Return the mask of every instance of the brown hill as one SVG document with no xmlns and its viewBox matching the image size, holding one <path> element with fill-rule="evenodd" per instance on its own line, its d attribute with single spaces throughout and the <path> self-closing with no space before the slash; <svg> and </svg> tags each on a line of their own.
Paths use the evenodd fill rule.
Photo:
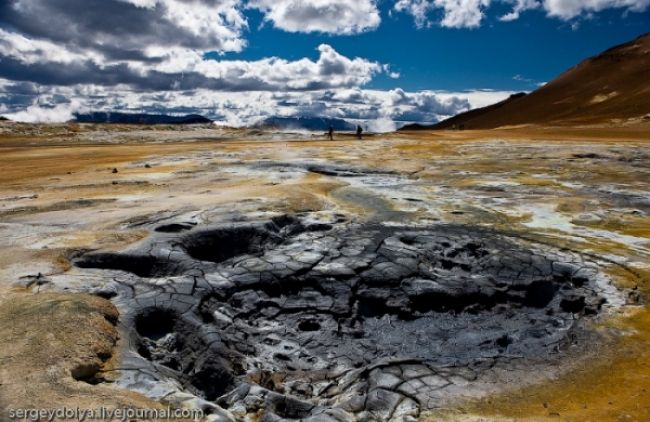
<svg viewBox="0 0 650 422">
<path fill-rule="evenodd" d="M 650 34 L 646 34 L 628 43 L 614 47 L 594 57 L 587 59 L 537 90 L 525 96 L 512 97 L 498 104 L 464 113 L 434 125 L 429 129 L 450 129 L 454 128 L 477 129 L 489 129 L 498 127 L 530 124 L 568 126 L 606 123 L 642 117 L 650 114 Z"/>
</svg>

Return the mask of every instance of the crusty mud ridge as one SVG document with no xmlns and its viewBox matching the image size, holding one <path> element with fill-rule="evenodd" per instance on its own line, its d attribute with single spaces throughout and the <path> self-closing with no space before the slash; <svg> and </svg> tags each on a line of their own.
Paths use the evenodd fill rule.
<svg viewBox="0 0 650 422">
<path fill-rule="evenodd" d="M 503 376 L 522 377 L 533 368 L 552 368 L 566 355 L 580 353 L 598 338 L 588 323 L 609 307 L 621 305 L 621 293 L 613 288 L 595 263 L 581 255 L 531 243 L 489 229 L 452 224 L 406 226 L 348 221 L 344 215 L 320 216 L 305 214 L 200 226 L 182 221 L 157 226 L 152 237 L 123 253 L 81 253 L 72 260 L 79 273 L 112 281 L 89 292 L 113 299 L 122 313 L 120 323 L 128 337 L 119 384 L 159 400 L 181 395 L 220 420 L 243 420 L 255 416 L 265 420 L 416 420 L 423 412 L 443 406 L 450 399 L 491 391 Z M 90 381 L 101 382 L 101 373 Z"/>
</svg>

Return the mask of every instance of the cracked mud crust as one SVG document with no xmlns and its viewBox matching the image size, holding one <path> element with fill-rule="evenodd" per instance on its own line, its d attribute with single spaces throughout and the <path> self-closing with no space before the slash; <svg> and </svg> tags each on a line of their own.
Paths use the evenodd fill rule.
<svg viewBox="0 0 650 422">
<path fill-rule="evenodd" d="M 617 305 L 617 292 L 607 286 L 598 266 L 579 255 L 516 241 L 492 230 L 453 225 L 415 227 L 349 223 L 340 217 L 330 222 L 281 216 L 268 221 L 230 223 L 204 228 L 179 223 L 157 227 L 151 239 L 125 253 L 89 253 L 74 259 L 74 264 L 96 277 L 96 269 L 108 271 L 114 281 L 93 293 L 111 297 L 124 311 L 123 325 L 131 332 L 124 385 L 145 392 L 162 377 L 181 383 L 183 388 L 239 417 L 261 413 L 264 419 L 351 420 L 412 420 L 460 395 L 469 395 L 487 389 L 499 372 L 522 373 L 530 367 L 556 364 L 566 353 L 585 349 L 598 336 L 582 323 L 598 315 L 604 305 Z"/>
</svg>

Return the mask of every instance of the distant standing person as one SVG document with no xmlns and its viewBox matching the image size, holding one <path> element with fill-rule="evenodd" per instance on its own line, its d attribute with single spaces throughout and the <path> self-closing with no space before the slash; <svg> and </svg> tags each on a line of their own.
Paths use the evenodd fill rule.
<svg viewBox="0 0 650 422">
<path fill-rule="evenodd" d="M 331 126 L 330 125 L 328 132 L 328 139 L 332 141 L 334 140 L 333 138 L 334 128 Z"/>
<path fill-rule="evenodd" d="M 363 128 L 359 125 L 357 126 L 356 135 L 359 140 L 363 139 L 362 138 Z"/>
</svg>

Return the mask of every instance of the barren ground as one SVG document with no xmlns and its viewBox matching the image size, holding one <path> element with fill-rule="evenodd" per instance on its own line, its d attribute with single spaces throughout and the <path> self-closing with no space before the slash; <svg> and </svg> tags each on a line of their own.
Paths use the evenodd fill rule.
<svg viewBox="0 0 650 422">
<path fill-rule="evenodd" d="M 340 342 L 351 351 L 349 372 L 319 377 L 338 387 L 318 392 L 306 391 L 299 378 L 315 377 L 313 371 L 290 360 L 271 364 L 259 347 L 236 351 L 244 368 L 232 369 L 237 381 L 268 388 L 269 392 L 230 393 L 212 417 L 264 418 L 264 406 L 288 418 L 273 397 L 296 396 L 322 410 L 321 416 L 333 409 L 360 418 L 404 420 L 650 420 L 650 312 L 644 301 L 650 290 L 650 140 L 647 127 L 521 128 L 486 132 L 403 133 L 372 137 L 360 142 L 343 136 L 332 143 L 308 137 L 199 128 L 144 128 L 92 126 L 33 126 L 2 123 L 0 137 L 0 300 L 0 403 L 3 407 L 118 406 L 198 406 L 212 392 L 194 378 L 174 377 L 165 369 L 152 378 L 133 376 L 125 366 L 138 364 L 135 343 L 145 339 L 152 371 L 185 363 L 169 363 L 170 355 L 188 353 L 162 345 L 160 336 L 134 330 L 128 321 L 141 321 L 139 295 L 162 294 L 183 285 L 196 262 L 186 257 L 171 261 L 178 267 L 142 274 L 121 261 L 146 249 L 151 253 L 187 239 L 154 231 L 163 226 L 203 235 L 202 227 L 224 230 L 221 224 L 250 224 L 289 214 L 300 227 L 318 227 L 295 236 L 278 229 L 279 247 L 260 244 L 277 263 L 284 259 L 309 262 L 310 256 L 295 257 L 285 250 L 302 248 L 321 259 L 291 276 L 293 280 L 313 280 L 319 263 L 330 265 L 320 273 L 338 281 L 348 279 L 332 272 L 341 265 L 332 251 L 344 253 L 354 244 L 382 235 L 376 252 L 404 234 L 423 233 L 425 238 L 399 245 L 398 262 L 435 262 L 436 257 L 404 254 L 441 244 L 439 226 L 453 242 L 466 235 L 470 243 L 493 238 L 563 263 L 597 269 L 598 275 L 588 279 L 589 296 L 571 279 L 563 300 L 579 294 L 588 301 L 605 298 L 604 306 L 590 313 L 551 301 L 545 314 L 539 311 L 538 324 L 557 317 L 575 329 L 573 340 L 530 346 L 534 356 L 517 343 L 517 335 L 496 342 L 498 349 L 483 348 L 480 357 L 471 354 L 449 361 L 423 358 L 406 344 L 402 357 L 388 342 L 377 349 L 386 371 L 377 375 L 380 385 L 399 366 L 401 380 L 417 391 L 411 395 L 405 388 L 372 389 L 375 366 L 368 362 L 366 343 L 356 341 L 371 338 L 371 326 L 391 337 L 390 324 L 427 335 L 398 313 L 412 302 L 394 293 L 406 284 L 421 293 L 424 269 L 416 276 L 380 275 L 389 290 L 380 292 L 388 307 L 381 312 L 363 313 L 364 321 L 350 321 L 351 335 Z M 498 317 L 497 306 L 505 307 L 509 322 L 530 309 L 513 299 L 508 286 L 485 284 L 485 289 L 506 289 L 506 294 L 488 307 L 475 295 L 458 306 L 421 308 L 421 321 L 436 321 L 453 314 Z M 266 313 L 264 306 L 283 307 L 306 300 L 307 291 L 286 291 L 260 299 L 236 286 L 244 304 L 199 301 L 196 305 L 224 318 L 258 299 L 267 304 L 246 314 L 250 328 L 269 318 L 289 324 Z M 216 282 L 205 274 L 225 271 L 222 258 L 201 266 L 191 294 L 204 281 L 217 292 Z M 458 382 L 462 359 L 491 363 Z M 376 408 L 345 402 L 354 394 L 365 394 L 367 404 L 375 391 L 381 391 Z M 463 267 L 444 274 L 466 281 L 475 275 Z M 297 337 L 301 352 L 322 358 L 322 348 L 310 348 Z M 109 258 L 82 267 L 78 263 L 95 253 Z M 325 329 L 329 320 L 318 313 L 309 324 Z M 372 271 L 386 266 L 363 250 Z M 351 275 L 362 286 L 372 276 L 365 270 Z M 449 371 L 448 384 L 431 394 L 444 371 Z M 224 261 L 248 272 L 254 263 Z M 418 387 L 405 374 L 407 369 L 418 372 Z M 256 411 L 251 397 L 270 399 Z M 368 300 L 370 288 L 352 293 Z M 131 297 L 119 286 L 132 286 Z M 401 358 L 419 356 L 416 364 Z M 396 289 L 388 282 L 395 276 Z"/>
</svg>

